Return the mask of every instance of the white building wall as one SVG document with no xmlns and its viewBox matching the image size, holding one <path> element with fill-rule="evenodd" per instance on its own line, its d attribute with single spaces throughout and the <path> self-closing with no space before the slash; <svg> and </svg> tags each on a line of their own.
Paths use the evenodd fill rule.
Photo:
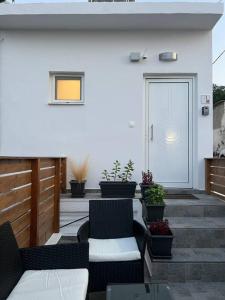
<svg viewBox="0 0 225 300">
<path fill-rule="evenodd" d="M 141 170 L 145 168 L 144 155 L 144 78 L 144 74 L 194 74 L 196 79 L 193 121 L 194 121 L 194 188 L 204 189 L 204 157 L 212 156 L 213 146 L 212 105 L 209 116 L 205 117 L 201 116 L 200 94 L 211 94 L 212 87 L 211 60 L 211 32 L 203 31 L 104 31 L 100 32 L 90 31 L 9 31 L 1 33 L 0 54 L 0 130 L 1 135 L 0 146 L 0 155 L 32 156 L 42 156 L 64 155 L 80 160 L 90 155 L 90 170 L 87 184 L 87 188 L 98 188 L 102 170 L 111 167 L 113 161 L 117 159 L 124 163 L 131 159 L 135 162 L 135 170 L 134 179 L 139 181 L 141 176 Z M 49 97 L 49 71 L 69 71 L 85 73 L 85 105 L 48 105 Z M 179 56 L 178 62 L 168 63 L 158 61 L 158 54 L 164 51 L 176 51 Z M 129 53 L 133 51 L 143 51 L 147 49 L 148 59 L 139 63 L 129 63 Z M 135 121 L 135 128 L 129 128 L 129 121 Z"/>
</svg>

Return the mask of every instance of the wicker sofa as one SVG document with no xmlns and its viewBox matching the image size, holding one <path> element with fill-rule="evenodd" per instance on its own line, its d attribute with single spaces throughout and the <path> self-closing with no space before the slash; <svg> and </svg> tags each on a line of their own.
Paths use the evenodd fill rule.
<svg viewBox="0 0 225 300">
<path fill-rule="evenodd" d="M 19 249 L 9 222 L 0 225 L 0 300 L 23 300 L 38 299 L 45 300 L 70 299 L 83 300 L 86 298 L 88 283 L 88 270 L 89 264 L 88 260 L 89 247 L 88 243 L 74 244 L 68 244 L 45 246 L 30 248 Z"/>
<path fill-rule="evenodd" d="M 133 203 L 132 199 L 118 200 L 93 200 L 89 201 L 89 220 L 82 225 L 78 231 L 78 238 L 79 242 L 89 242 L 89 291 L 98 291 L 105 290 L 108 283 L 131 283 L 144 282 L 144 257 L 146 245 L 146 230 L 143 226 L 133 219 Z"/>
</svg>

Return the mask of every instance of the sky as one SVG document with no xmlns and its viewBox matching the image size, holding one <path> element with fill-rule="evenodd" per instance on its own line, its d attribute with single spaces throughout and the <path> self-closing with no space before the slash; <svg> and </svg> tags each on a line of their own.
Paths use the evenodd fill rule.
<svg viewBox="0 0 225 300">
<path fill-rule="evenodd" d="M 217 24 L 213 30 L 213 61 L 220 55 L 223 50 L 225 50 L 225 16 L 223 16 Z M 213 65 L 213 82 L 217 84 L 218 85 L 224 85 L 225 87 L 225 52 L 222 57 Z M 87 0 L 55 0 L 15 0 L 16 3 L 20 3 L 39 2 L 87 2 Z M 147 1 L 145 0 L 136 0 L 136 2 L 142 1 L 141 2 Z M 194 2 L 197 0 L 187 0 L 190 2 Z M 198 2 L 203 2 L 206 0 L 198 0 Z M 163 0 L 169 2 L 172 0 Z M 217 2 L 217 0 L 213 1 Z"/>
</svg>

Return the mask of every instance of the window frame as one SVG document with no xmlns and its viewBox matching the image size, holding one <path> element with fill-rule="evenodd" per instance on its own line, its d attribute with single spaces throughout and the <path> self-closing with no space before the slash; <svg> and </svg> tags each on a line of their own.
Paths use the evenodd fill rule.
<svg viewBox="0 0 225 300">
<path fill-rule="evenodd" d="M 84 103 L 84 73 L 82 72 L 57 72 L 50 72 L 50 99 L 49 104 L 60 105 L 83 105 Z M 81 87 L 80 94 L 81 92 L 81 98 L 78 102 L 78 100 L 59 100 L 55 99 L 56 95 L 56 80 L 59 79 L 80 79 Z"/>
</svg>

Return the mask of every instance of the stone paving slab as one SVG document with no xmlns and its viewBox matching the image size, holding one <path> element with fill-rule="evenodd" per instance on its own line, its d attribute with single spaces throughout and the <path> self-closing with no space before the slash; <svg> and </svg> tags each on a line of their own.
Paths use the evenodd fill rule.
<svg viewBox="0 0 225 300">
<path fill-rule="evenodd" d="M 212 283 L 208 282 L 207 283 L 201 282 L 193 282 L 191 283 L 170 283 L 169 286 L 172 294 L 174 298 L 174 300 L 224 300 L 225 298 L 225 286 L 224 282 L 216 282 Z"/>
<path fill-rule="evenodd" d="M 220 228 L 225 229 L 225 218 L 205 217 L 198 217 L 200 218 L 192 217 L 169 217 L 169 223 L 172 228 L 201 228 L 205 229 L 209 228 L 214 229 L 218 229 Z"/>
<path fill-rule="evenodd" d="M 206 282 L 214 282 L 223 281 L 225 286 L 225 262 L 182 262 L 164 261 L 162 260 L 157 262 L 153 262 L 151 267 L 152 275 L 152 281 L 175 282 L 187 282 L 193 281 Z"/>
<path fill-rule="evenodd" d="M 172 217 L 225 217 L 225 205 L 191 205 L 193 204 L 188 205 L 184 205 L 177 203 L 173 205 L 166 205 L 164 215 L 165 218 Z"/>
<path fill-rule="evenodd" d="M 165 203 L 168 205 L 182 205 L 186 206 L 193 205 L 212 205 L 212 206 L 216 205 L 225 206 L 225 201 L 222 200 L 213 196 L 212 196 L 205 194 L 193 194 L 199 199 L 165 199 Z"/>
<path fill-rule="evenodd" d="M 190 283 L 170 283 L 168 284 L 172 295 L 174 298 L 174 300 L 224 300 L 225 298 L 225 286 L 224 282 L 206 283 L 197 282 L 194 282 Z M 89 299 L 92 300 L 106 300 L 106 293 L 104 292 L 100 292 L 96 293 L 92 293 L 89 295 Z"/>
<path fill-rule="evenodd" d="M 173 246 L 173 247 L 180 248 L 225 248 L 225 232 L 224 228 L 212 228 L 214 229 L 208 228 L 185 228 L 173 228 L 172 231 L 174 235 Z"/>
<path fill-rule="evenodd" d="M 166 262 L 164 263 L 173 262 L 225 262 L 225 248 L 173 248 L 172 251 L 173 256 L 171 260 L 159 260 L 161 262 Z M 158 260 L 154 258 L 154 262 L 157 262 Z"/>
</svg>

